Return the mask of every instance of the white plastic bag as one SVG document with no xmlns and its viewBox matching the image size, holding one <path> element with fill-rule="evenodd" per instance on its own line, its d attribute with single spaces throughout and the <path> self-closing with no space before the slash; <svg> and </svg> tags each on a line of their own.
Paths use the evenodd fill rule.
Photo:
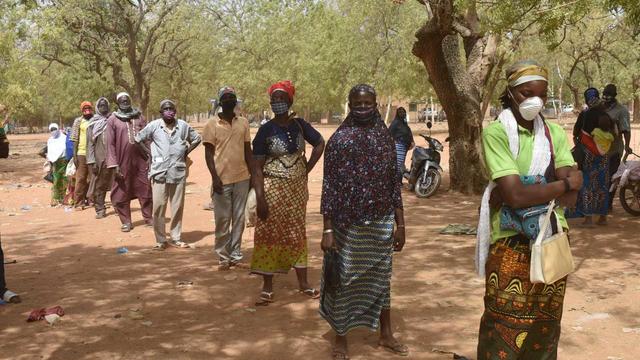
<svg viewBox="0 0 640 360">
<path fill-rule="evenodd" d="M 71 177 L 75 175 L 76 171 L 75 163 L 73 157 L 69 162 L 66 168 L 65 174 L 67 177 Z"/>
<path fill-rule="evenodd" d="M 245 210 L 245 227 L 253 227 L 256 225 L 257 215 L 257 203 L 255 189 L 251 188 L 248 194 Z"/>
</svg>

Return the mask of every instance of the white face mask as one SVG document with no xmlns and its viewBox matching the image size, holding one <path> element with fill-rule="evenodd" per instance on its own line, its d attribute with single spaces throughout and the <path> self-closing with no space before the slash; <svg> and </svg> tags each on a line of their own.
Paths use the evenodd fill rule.
<svg viewBox="0 0 640 360">
<path fill-rule="evenodd" d="M 544 108 L 544 103 L 541 98 L 536 96 L 537 97 L 531 97 L 527 98 L 519 104 L 519 112 L 523 119 L 527 121 L 533 121 L 537 116 Z M 512 93 L 512 98 L 515 98 Z"/>
</svg>

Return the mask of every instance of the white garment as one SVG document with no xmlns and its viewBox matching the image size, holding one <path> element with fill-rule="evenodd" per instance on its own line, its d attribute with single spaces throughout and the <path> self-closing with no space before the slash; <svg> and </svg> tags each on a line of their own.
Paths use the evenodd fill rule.
<svg viewBox="0 0 640 360">
<path fill-rule="evenodd" d="M 48 139 L 47 144 L 47 151 L 46 156 L 47 160 L 53 163 L 60 159 L 61 157 L 65 156 L 66 148 L 66 136 L 60 131 L 57 132 L 57 137 L 52 136 Z"/>
<path fill-rule="evenodd" d="M 486 188 L 482 198 L 480 216 L 477 233 L 476 254 L 475 260 L 476 270 L 479 276 L 485 277 L 485 267 L 489 252 L 491 241 L 491 221 L 489 200 L 492 192 L 497 186 L 495 182 L 491 181 Z M 551 147 L 545 133 L 545 127 L 543 119 L 538 115 L 534 120 L 534 146 L 531 163 L 527 175 L 544 175 L 551 161 Z M 498 117 L 498 121 L 504 126 L 509 142 L 509 147 L 514 159 L 517 159 L 519 152 L 519 137 L 517 120 L 510 109 L 504 109 Z"/>
</svg>

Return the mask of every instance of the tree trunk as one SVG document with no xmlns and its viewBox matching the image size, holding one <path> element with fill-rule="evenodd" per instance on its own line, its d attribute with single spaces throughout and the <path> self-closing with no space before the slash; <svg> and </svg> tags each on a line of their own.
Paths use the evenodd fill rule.
<svg viewBox="0 0 640 360">
<path fill-rule="evenodd" d="M 465 53 L 461 51 L 461 35 L 444 31 L 438 28 L 437 18 L 433 18 L 416 33 L 417 40 L 413 48 L 413 53 L 423 61 L 428 73 L 429 79 L 446 114 L 449 127 L 450 143 L 450 171 L 451 189 L 465 193 L 481 193 L 487 182 L 481 155 L 482 105 L 481 89 L 488 69 L 484 65 L 489 55 L 484 51 L 488 41 L 488 36 L 464 37 Z M 440 17 L 442 23 L 444 17 Z"/>
<path fill-rule="evenodd" d="M 636 122 L 636 123 L 640 122 L 640 93 L 639 95 L 640 87 L 640 75 L 634 75 L 633 78 L 632 88 L 634 93 L 633 100 L 633 114 L 632 121 Z"/>
<path fill-rule="evenodd" d="M 577 109 L 578 111 L 582 110 L 582 104 L 580 95 L 578 87 L 572 86 L 573 85 L 567 83 L 568 86 L 572 94 L 573 99 L 574 103 L 574 109 Z"/>
</svg>

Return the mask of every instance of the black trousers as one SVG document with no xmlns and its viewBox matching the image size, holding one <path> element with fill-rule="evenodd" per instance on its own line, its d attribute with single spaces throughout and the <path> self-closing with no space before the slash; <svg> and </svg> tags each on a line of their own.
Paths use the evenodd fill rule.
<svg viewBox="0 0 640 360">
<path fill-rule="evenodd" d="M 613 176 L 617 171 L 621 163 L 622 155 L 623 154 L 619 154 L 615 153 L 610 156 L 609 164 L 609 168 L 610 178 L 614 177 Z M 609 201 L 609 208 L 612 209 L 614 198 L 615 193 L 611 191 Z"/>
<path fill-rule="evenodd" d="M 4 270 L 4 255 L 2 250 L 1 237 L 0 240 L 0 298 L 3 296 L 6 290 L 6 284 Z"/>
</svg>

